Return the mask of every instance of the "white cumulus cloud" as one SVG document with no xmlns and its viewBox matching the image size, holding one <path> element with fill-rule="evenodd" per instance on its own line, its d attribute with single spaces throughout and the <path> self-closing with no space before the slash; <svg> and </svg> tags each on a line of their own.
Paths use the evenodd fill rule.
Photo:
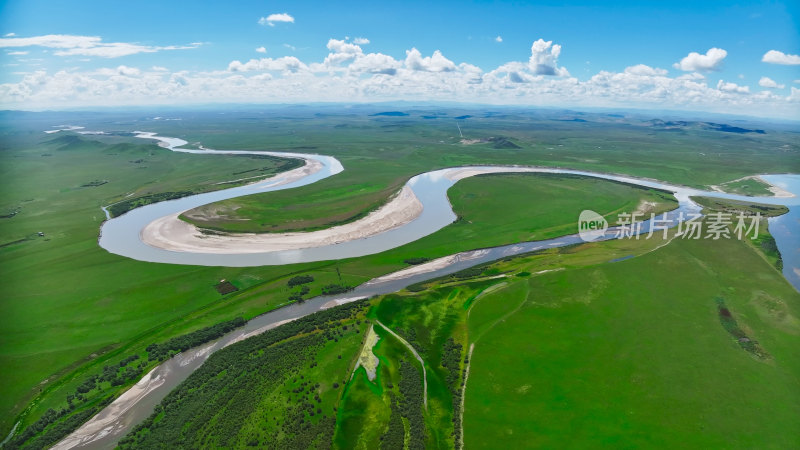
<svg viewBox="0 0 800 450">
<path fill-rule="evenodd" d="M 286 13 L 274 13 L 265 17 L 261 17 L 257 22 L 261 25 L 267 25 L 274 28 L 276 22 L 293 23 L 295 21 L 294 17 Z"/>
<path fill-rule="evenodd" d="M 561 51 L 561 45 L 552 43 L 552 41 L 545 41 L 540 38 L 532 44 L 531 51 L 531 55 L 529 61 L 530 70 L 535 74 L 540 75 L 548 75 L 569 76 L 568 72 L 565 68 L 557 66 L 557 60 Z"/>
<path fill-rule="evenodd" d="M 370 53 L 358 58 L 348 66 L 348 70 L 355 72 L 362 72 L 366 73 L 390 75 L 396 75 L 402 64 L 392 57 L 381 53 Z"/>
<path fill-rule="evenodd" d="M 783 84 L 779 84 L 770 78 L 765 76 L 761 77 L 758 83 L 760 86 L 768 88 L 773 88 L 782 89 L 786 86 Z"/>
<path fill-rule="evenodd" d="M 439 50 L 435 50 L 431 57 L 423 57 L 415 47 L 410 50 L 406 50 L 405 66 L 409 69 L 416 71 L 435 72 L 448 72 L 456 70 L 456 65 L 442 54 Z"/>
<path fill-rule="evenodd" d="M 627 67 L 624 71 L 629 74 L 641 76 L 664 76 L 667 74 L 667 70 L 658 68 L 654 68 L 643 64 L 638 64 L 638 65 Z"/>
<path fill-rule="evenodd" d="M 731 82 L 724 82 L 723 80 L 719 80 L 716 88 L 720 91 L 739 94 L 748 94 L 750 91 L 749 86 L 741 86 L 735 83 Z"/>
<path fill-rule="evenodd" d="M 285 56 L 287 57 L 275 58 L 250 59 L 247 63 L 242 63 L 238 60 L 232 61 L 227 68 L 231 72 L 267 71 L 274 71 L 297 72 L 303 70 L 308 70 L 308 66 L 295 57 L 291 56 Z"/>
<path fill-rule="evenodd" d="M 787 54 L 777 50 L 770 50 L 764 54 L 762 58 L 762 62 L 774 64 L 787 65 L 800 65 L 800 55 Z"/>
<path fill-rule="evenodd" d="M 254 50 L 259 53 L 267 53 L 267 49 L 263 46 L 259 47 Z"/>
<path fill-rule="evenodd" d="M 494 40 L 499 43 L 503 42 L 503 39 L 499 34 Z"/>
<path fill-rule="evenodd" d="M 105 69 L 83 70 L 76 68 L 56 71 L 32 70 L 18 74 L 16 81 L 0 83 L 0 109 L 39 109 L 77 106 L 175 104 L 308 102 L 450 101 L 532 106 L 589 107 L 634 107 L 707 111 L 793 118 L 800 117 L 800 90 L 795 87 L 786 95 L 771 89 L 750 92 L 759 86 L 720 81 L 711 82 L 699 72 L 689 72 L 673 77 L 666 70 L 645 64 L 632 65 L 620 71 L 601 71 L 583 80 L 571 76 L 557 63 L 561 48 L 545 41 L 535 41 L 530 55 L 520 55 L 523 61 L 510 61 L 487 71 L 467 62 L 456 64 L 437 51 L 427 57 L 412 47 L 402 58 L 382 53 L 367 53 L 351 39 L 329 39 L 326 45 L 329 53 L 322 59 L 301 60 L 295 57 L 267 58 L 234 61 L 213 71 L 171 71 L 163 67 L 139 68 L 122 65 Z M 555 73 L 564 76 L 547 76 L 541 71 Z M 550 68 L 541 70 L 541 64 Z"/>
<path fill-rule="evenodd" d="M 685 71 L 692 72 L 697 71 L 702 72 L 706 72 L 718 70 L 721 66 L 723 61 L 727 55 L 727 51 L 719 48 L 711 48 L 704 55 L 696 52 L 691 52 L 679 62 L 674 64 L 673 67 Z"/>
<path fill-rule="evenodd" d="M 363 54 L 363 52 L 360 46 L 352 43 L 350 43 L 345 40 L 329 39 L 327 47 L 330 52 L 328 56 L 324 59 L 324 64 L 330 66 L 337 65 L 346 61 L 351 61 Z"/>
<path fill-rule="evenodd" d="M 353 43 L 359 45 L 365 45 L 370 43 L 369 39 L 361 37 L 355 37 L 357 38 L 353 39 Z"/>
</svg>

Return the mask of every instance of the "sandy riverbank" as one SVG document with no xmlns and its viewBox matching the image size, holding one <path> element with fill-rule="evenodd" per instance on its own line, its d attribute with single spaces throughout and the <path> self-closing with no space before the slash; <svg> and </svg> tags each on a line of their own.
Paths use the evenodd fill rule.
<svg viewBox="0 0 800 450">
<path fill-rule="evenodd" d="M 445 173 L 445 177 L 452 181 L 456 182 L 463 179 L 478 175 L 497 173 L 539 173 L 544 172 L 548 169 L 525 167 L 462 167 L 464 168 L 447 169 Z"/>
<path fill-rule="evenodd" d="M 423 206 L 410 187 L 405 186 L 397 195 L 382 207 L 357 221 L 323 230 L 308 232 L 274 233 L 257 234 L 253 233 L 203 233 L 196 227 L 179 219 L 179 213 L 163 217 L 148 224 L 141 232 L 141 240 L 148 245 L 167 250 L 185 252 L 238 254 L 290 250 L 318 247 L 369 237 L 395 228 L 410 222 L 421 214 Z"/>
<path fill-rule="evenodd" d="M 779 198 L 790 198 L 795 196 L 794 194 L 780 187 L 769 182 L 760 175 L 754 175 L 750 176 L 747 176 L 718 185 L 709 185 L 710 189 L 716 192 L 724 193 L 728 192 L 721 187 L 726 184 L 733 183 L 750 179 L 758 181 L 767 185 L 767 189 L 772 193 L 772 197 Z M 754 196 L 754 198 L 763 197 L 769 197 L 771 196 Z"/>
<path fill-rule="evenodd" d="M 369 281 L 365 285 L 375 284 L 384 282 L 404 279 L 412 277 L 419 274 L 428 273 L 447 267 L 457 262 L 473 260 L 486 254 L 489 250 L 478 250 L 463 252 L 435 259 L 431 261 L 417 265 L 381 276 Z"/>
<path fill-rule="evenodd" d="M 771 183 L 765 179 L 761 176 L 755 177 L 760 181 L 768 185 L 768 189 L 773 193 L 773 197 L 784 198 L 790 198 L 795 196 L 794 194 L 778 186 Z"/>
<path fill-rule="evenodd" d="M 308 232 L 270 233 L 222 233 L 203 231 L 195 226 L 179 219 L 181 212 L 156 219 L 141 230 L 141 239 L 145 244 L 162 249 L 180 252 L 222 254 L 242 254 L 297 250 L 331 245 L 371 237 L 404 225 L 416 219 L 422 213 L 423 205 L 407 184 L 397 195 L 382 207 L 357 221 L 323 230 Z M 453 182 L 477 175 L 496 173 L 545 173 L 558 170 L 519 166 L 521 167 L 466 167 L 443 170 L 442 175 Z M 320 170 L 322 166 L 318 161 L 307 160 L 306 166 L 276 176 L 273 185 L 289 183 Z M 392 275 L 398 277 L 412 276 L 417 270 L 426 270 L 436 265 L 447 265 L 452 261 L 436 260 Z M 754 176 L 769 185 L 775 197 L 793 197 L 793 194 L 760 178 Z"/>
<path fill-rule="evenodd" d="M 111 404 L 75 431 L 52 447 L 53 449 L 64 450 L 80 446 L 87 445 L 124 426 L 117 421 L 118 417 L 135 405 L 142 399 L 165 382 L 164 378 L 157 373 L 158 366 L 147 374 L 138 382 L 124 393 Z"/>
</svg>

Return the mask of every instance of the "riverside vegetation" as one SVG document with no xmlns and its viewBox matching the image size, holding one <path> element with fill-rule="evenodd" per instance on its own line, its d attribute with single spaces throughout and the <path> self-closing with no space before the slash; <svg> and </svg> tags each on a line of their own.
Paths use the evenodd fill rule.
<svg viewBox="0 0 800 450">
<path fill-rule="evenodd" d="M 459 181 L 448 193 L 460 220 L 440 232 L 383 254 L 347 260 L 258 268 L 216 268 L 148 264 L 108 254 L 96 246 L 97 229 L 104 216 L 99 207 L 123 200 L 228 187 L 227 182 L 249 176 L 256 163 L 264 175 L 280 169 L 280 161 L 171 153 L 151 143 L 120 134 L 106 136 L 46 135 L 40 131 L 67 120 L 54 113 L 15 116 L 13 127 L 5 120 L 2 130 L 3 211 L 0 255 L 5 281 L 2 327 L 5 338 L 0 349 L 2 366 L 1 427 L 9 431 L 20 420 L 18 437 L 31 428 L 30 444 L 58 427 L 80 422 L 135 381 L 134 371 L 148 371 L 159 359 L 147 358 L 147 346 L 240 317 L 247 319 L 286 303 L 291 293 L 287 280 L 297 276 L 313 276 L 304 299 L 334 287 L 345 289 L 416 261 L 480 247 L 551 237 L 571 232 L 577 212 L 588 207 L 609 216 L 651 200 L 668 209 L 672 203 L 658 191 L 644 191 L 605 181 L 524 175 L 481 177 Z M 484 136 L 503 135 L 520 148 L 496 148 L 488 142 L 464 146 L 453 136 L 452 121 L 423 119 L 413 111 L 406 117 L 332 114 L 316 118 L 292 109 L 253 120 L 240 113 L 220 120 L 219 115 L 198 113 L 181 124 L 150 123 L 148 130 L 202 142 L 206 147 L 324 152 L 338 157 L 346 172 L 293 192 L 273 193 L 241 201 L 286 207 L 284 215 L 252 215 L 265 231 L 308 229 L 346 221 L 377 207 L 415 173 L 441 167 L 468 164 L 532 164 L 624 173 L 701 187 L 761 172 L 798 172 L 798 149 L 790 134 L 773 127 L 756 139 L 747 134 L 691 129 L 666 134 L 644 120 L 585 114 L 586 123 L 552 121 L 547 114 L 509 109 L 504 115 L 473 115 L 465 132 Z M 454 405 L 453 397 L 435 397 L 448 390 L 432 376 L 427 424 L 432 414 L 442 423 L 452 423 L 453 415 L 438 405 Z M 779 278 L 762 285 L 764 311 L 791 309 L 791 292 L 780 294 Z M 57 418 L 49 411 L 69 410 L 68 397 L 92 377 L 104 377 L 95 397 Z M 107 127 L 109 115 L 85 113 L 69 116 L 89 126 Z M 343 217 L 312 213 L 319 204 L 336 200 Z M 219 279 L 231 280 L 240 290 L 221 298 L 213 287 Z M 114 387 L 105 377 L 106 369 L 135 356 L 110 379 L 125 381 Z M 133 116 L 116 116 L 116 127 L 132 129 Z M 428 431 L 426 441 L 445 442 L 440 431 Z M 345 416 L 343 412 L 333 442 L 344 436 Z M 774 358 L 779 358 L 765 339 L 755 337 Z M 394 342 L 384 334 L 376 352 Z M 54 419 L 42 427 L 30 427 L 44 417 Z M 244 203 L 231 217 L 248 212 Z M 520 208 L 535 199 L 537 208 Z M 725 297 L 734 315 L 739 309 Z M 239 132 L 228 132 L 234 122 Z M 409 366 L 416 363 L 405 353 Z M 453 342 L 467 347 L 464 339 Z"/>
</svg>

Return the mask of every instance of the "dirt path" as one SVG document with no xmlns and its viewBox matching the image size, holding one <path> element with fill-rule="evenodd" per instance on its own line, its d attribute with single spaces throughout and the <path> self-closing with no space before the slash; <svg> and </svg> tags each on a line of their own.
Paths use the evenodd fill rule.
<svg viewBox="0 0 800 450">
<path fill-rule="evenodd" d="M 527 288 L 523 300 L 511 311 L 505 314 L 494 322 L 486 329 L 481 332 L 470 345 L 466 363 L 463 384 L 461 394 L 461 404 L 459 413 L 460 417 L 461 431 L 461 444 L 457 443 L 457 448 L 463 448 L 464 436 L 464 415 L 466 391 L 470 368 L 474 349 L 477 342 L 484 334 L 493 328 L 499 323 L 504 321 L 522 308 L 527 301 L 528 293 Z M 499 291 L 511 285 L 501 282 L 499 285 L 495 285 L 485 290 L 477 297 L 468 310 L 467 315 L 469 318 L 469 313 L 480 298 L 486 294 Z"/>
<path fill-rule="evenodd" d="M 418 360 L 421 365 L 423 373 L 424 405 L 427 411 L 427 373 L 425 368 L 425 364 L 423 360 L 415 349 L 403 338 L 397 334 L 388 327 L 379 321 L 380 320 L 375 319 L 376 323 L 378 324 L 386 330 L 393 336 L 399 340 L 414 356 Z"/>
<path fill-rule="evenodd" d="M 461 401 L 459 414 L 460 416 L 460 442 L 456 442 L 456 449 L 463 449 L 464 435 L 464 419 L 465 397 L 467 383 L 469 375 L 470 365 L 472 360 L 472 356 L 475 346 L 473 342 L 469 349 L 467 358 L 467 362 L 465 366 L 463 385 L 461 388 Z"/>
</svg>

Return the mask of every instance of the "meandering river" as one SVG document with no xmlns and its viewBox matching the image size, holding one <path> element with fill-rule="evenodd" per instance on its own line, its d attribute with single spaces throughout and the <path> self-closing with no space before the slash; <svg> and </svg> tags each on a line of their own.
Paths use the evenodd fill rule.
<svg viewBox="0 0 800 450">
<path fill-rule="evenodd" d="M 308 176 L 287 182 L 278 176 L 249 185 L 148 205 L 106 221 L 101 228 L 100 245 L 110 252 L 143 261 L 180 264 L 219 266 L 260 266 L 348 258 L 386 251 L 428 235 L 452 223 L 456 217 L 447 198 L 447 190 L 456 182 L 451 175 L 467 168 L 470 172 L 495 173 L 518 172 L 572 174 L 624 182 L 674 192 L 680 207 L 667 215 L 671 226 L 676 225 L 680 214 L 696 213 L 701 209 L 690 200 L 689 196 L 704 196 L 789 206 L 789 214 L 769 220 L 770 229 L 784 258 L 784 276 L 800 291 L 800 175 L 764 175 L 764 179 L 793 193 L 795 197 L 748 197 L 701 190 L 619 175 L 562 169 L 515 166 L 491 166 L 443 169 L 415 176 L 407 183 L 424 205 L 421 215 L 407 224 L 367 238 L 320 247 L 287 251 L 241 254 L 175 252 L 148 246 L 141 241 L 140 231 L 153 220 L 213 202 L 255 193 L 300 187 L 339 173 L 344 169 L 339 161 L 330 156 L 276 152 L 193 150 L 179 148 L 187 143 L 180 139 L 156 136 L 152 133 L 140 133 L 138 137 L 158 140 L 161 146 L 174 151 L 208 154 L 264 154 L 299 158 L 320 162 L 322 169 Z M 152 412 L 154 407 L 175 387 L 199 367 L 214 351 L 287 322 L 326 308 L 365 297 L 395 292 L 415 283 L 449 274 L 482 263 L 547 248 L 559 247 L 582 242 L 577 234 L 543 241 L 528 242 L 460 253 L 368 281 L 347 294 L 314 298 L 299 304 L 292 304 L 252 319 L 242 329 L 234 330 L 216 341 L 182 353 L 156 367 L 139 382 L 76 431 L 57 444 L 54 448 L 112 448 L 123 436 Z M 601 239 L 614 239 L 617 230 L 610 227 Z"/>
</svg>

